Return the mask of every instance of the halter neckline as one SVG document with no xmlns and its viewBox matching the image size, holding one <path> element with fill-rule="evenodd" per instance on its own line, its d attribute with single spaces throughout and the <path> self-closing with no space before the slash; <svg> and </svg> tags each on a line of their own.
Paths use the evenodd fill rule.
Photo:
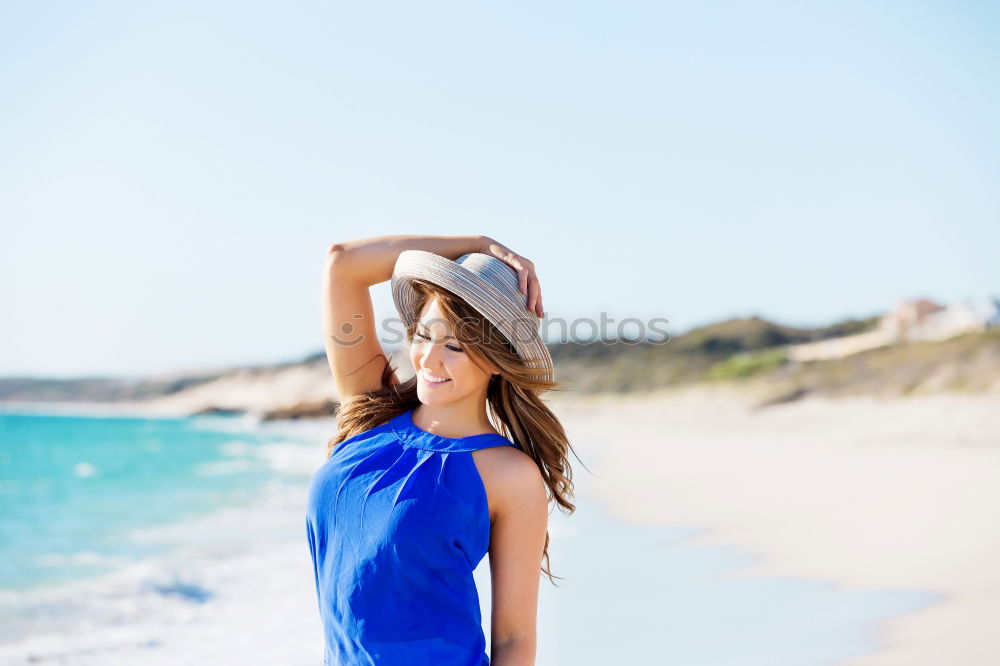
<svg viewBox="0 0 1000 666">
<path fill-rule="evenodd" d="M 417 427 L 413 420 L 414 407 L 395 417 L 390 421 L 392 429 L 398 438 L 407 445 L 412 447 L 441 452 L 448 452 L 471 451 L 503 445 L 515 446 L 513 442 L 496 433 L 485 433 L 459 438 L 451 438 L 428 432 Z"/>
</svg>

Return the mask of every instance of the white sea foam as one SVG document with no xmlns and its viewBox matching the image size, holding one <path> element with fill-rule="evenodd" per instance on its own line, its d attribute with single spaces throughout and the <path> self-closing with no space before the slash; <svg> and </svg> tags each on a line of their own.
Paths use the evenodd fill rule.
<svg viewBox="0 0 1000 666">
<path fill-rule="evenodd" d="M 0 647 L 0 665 L 39 663 L 114 666 L 139 663 L 164 666 L 184 663 L 313 664 L 322 662 L 322 641 L 309 556 L 304 535 L 305 487 L 276 483 L 267 485 L 253 505 L 226 509 L 181 523 L 134 532 L 134 541 L 167 546 L 167 554 L 135 562 L 98 578 L 21 593 L 0 593 L 0 614 L 5 618 Z M 90 562 L 94 554 L 83 551 L 65 556 L 52 556 L 51 563 Z"/>
<path fill-rule="evenodd" d="M 236 416 L 195 415 L 189 418 L 191 430 L 206 430 L 242 433 L 249 433 L 258 431 L 261 421 L 260 416 L 252 413 L 247 413 Z"/>
<path fill-rule="evenodd" d="M 196 466 L 194 472 L 197 476 L 209 477 L 243 473 L 251 471 L 254 467 L 253 462 L 248 460 L 222 460 L 203 463 Z"/>
<path fill-rule="evenodd" d="M 252 455 L 253 449 L 255 445 L 249 442 L 238 440 L 234 440 L 220 445 L 220 451 L 225 455 L 237 457 L 240 456 L 247 456 Z"/>
<path fill-rule="evenodd" d="M 75 476 L 82 478 L 87 478 L 95 476 L 99 474 L 100 470 L 97 466 L 91 463 L 84 461 L 85 462 L 80 462 L 74 465 L 73 472 Z"/>
<path fill-rule="evenodd" d="M 123 565 L 128 561 L 124 558 L 105 554 L 90 550 L 81 550 L 69 553 L 49 553 L 38 556 L 38 561 L 41 565 L 55 568 L 60 567 L 70 567 L 83 565 L 92 566 Z"/>
<path fill-rule="evenodd" d="M 326 451 L 319 447 L 292 442 L 281 442 L 276 443 L 256 445 L 254 454 L 265 461 L 274 471 L 302 476 L 312 474 L 322 464 L 326 457 Z"/>
</svg>

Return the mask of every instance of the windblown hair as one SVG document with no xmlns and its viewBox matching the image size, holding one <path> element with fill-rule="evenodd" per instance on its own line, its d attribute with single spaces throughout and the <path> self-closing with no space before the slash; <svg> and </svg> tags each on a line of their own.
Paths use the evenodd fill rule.
<svg viewBox="0 0 1000 666">
<path fill-rule="evenodd" d="M 431 300 L 436 299 L 444 316 L 455 329 L 454 333 L 473 362 L 480 367 L 479 359 L 484 358 L 499 370 L 500 374 L 491 376 L 486 395 L 488 416 L 500 434 L 514 442 L 537 464 L 548 490 L 549 502 L 555 501 L 561 511 L 568 515 L 575 511 L 572 475 L 567 453 L 573 449 L 560 422 L 539 396 L 544 391 L 559 390 L 563 383 L 549 380 L 543 376 L 544 371 L 527 365 L 501 331 L 459 296 L 433 283 L 416 280 L 412 283 L 419 294 L 415 304 L 415 313 L 420 313 Z M 328 442 L 328 458 L 339 443 L 384 423 L 419 405 L 416 376 L 404 382 L 393 383 L 395 370 L 384 356 L 380 356 L 385 362 L 379 389 L 350 397 L 338 407 L 338 434 Z M 549 567 L 549 535 L 547 531 L 543 553 L 542 570 L 557 587 Z M 415 333 L 415 323 L 407 326 L 406 339 L 411 344 Z"/>
</svg>

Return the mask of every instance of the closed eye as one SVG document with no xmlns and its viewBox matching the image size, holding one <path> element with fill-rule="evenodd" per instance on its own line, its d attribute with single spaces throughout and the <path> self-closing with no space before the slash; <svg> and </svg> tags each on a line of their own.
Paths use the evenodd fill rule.
<svg viewBox="0 0 1000 666">
<path fill-rule="evenodd" d="M 452 345 L 446 345 L 446 348 L 452 351 L 459 352 L 463 352 L 463 350 Z M 419 338 L 430 341 L 430 338 L 418 332 L 419 333 L 415 333 L 415 337 Z"/>
</svg>

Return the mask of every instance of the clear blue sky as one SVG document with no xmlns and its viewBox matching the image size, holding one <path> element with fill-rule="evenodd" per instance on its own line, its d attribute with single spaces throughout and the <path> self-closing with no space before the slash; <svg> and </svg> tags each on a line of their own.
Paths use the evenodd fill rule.
<svg viewBox="0 0 1000 666">
<path fill-rule="evenodd" d="M 755 314 L 803 327 L 879 313 L 901 299 L 924 296 L 944 301 L 1000 294 L 1000 4 L 984 2 L 793 2 L 215 3 L 21 2 L 0 5 L 0 309 L 0 375 L 134 374 L 228 364 L 287 361 L 321 349 L 319 282 L 324 249 L 333 241 L 395 233 L 488 234 L 537 262 L 548 318 L 665 317 L 673 334 L 722 318 Z M 395 317 L 387 283 L 372 289 L 378 317 Z"/>
</svg>

